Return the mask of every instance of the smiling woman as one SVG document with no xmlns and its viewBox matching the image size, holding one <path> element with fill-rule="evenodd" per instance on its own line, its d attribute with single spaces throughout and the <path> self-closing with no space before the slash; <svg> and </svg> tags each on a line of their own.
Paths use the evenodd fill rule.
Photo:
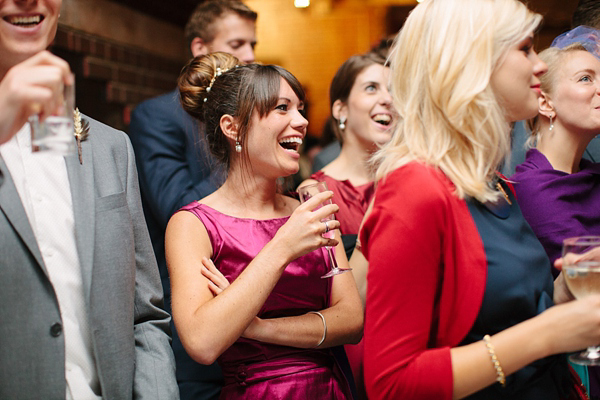
<svg viewBox="0 0 600 400">
<path fill-rule="evenodd" d="M 532 133 L 531 144 L 535 144 L 535 148 L 529 150 L 525 162 L 517 167 L 517 173 L 510 178 L 516 182 L 515 187 L 523 214 L 544 246 L 552 262 L 561 256 L 562 239 L 572 236 L 600 235 L 600 209 L 590 204 L 600 204 L 600 182 L 597 178 L 600 173 L 600 165 L 581 159 L 586 147 L 600 131 L 600 55 L 597 45 L 600 40 L 600 31 L 584 27 L 579 27 L 557 39 L 553 46 L 540 53 L 540 58 L 548 64 L 548 72 L 541 77 L 541 96 L 539 100 L 539 115 L 531 121 Z M 545 201 L 540 203 L 540 196 L 544 197 Z"/>
<path fill-rule="evenodd" d="M 179 80 L 182 103 L 187 112 L 205 123 L 208 143 L 213 154 L 227 166 L 227 179 L 216 192 L 185 207 L 171 218 L 167 228 L 165 247 L 172 288 L 172 311 L 179 335 L 186 350 L 196 361 L 208 364 L 218 360 L 226 380 L 220 398 L 287 398 L 291 399 L 322 398 L 351 399 L 350 388 L 328 347 L 359 341 L 362 328 L 362 309 L 352 277 L 340 275 L 330 279 L 319 278 L 330 268 L 323 246 L 334 246 L 339 256 L 343 257 L 343 250 L 338 237 L 331 239 L 321 236 L 326 230 L 337 227 L 338 222 L 322 223 L 323 219 L 338 210 L 336 205 L 319 206 L 332 196 L 332 192 L 320 193 L 301 205 L 296 199 L 278 193 L 278 179 L 298 171 L 298 149 L 306 133 L 307 122 L 303 115 L 304 93 L 297 79 L 281 67 L 270 65 L 241 65 L 238 59 L 224 52 L 194 58 L 184 68 Z"/>
<path fill-rule="evenodd" d="M 385 66 L 385 60 L 377 54 L 368 53 L 349 58 L 338 70 L 332 81 L 330 89 L 330 103 L 334 123 L 332 128 L 342 145 L 340 155 L 335 159 L 299 186 L 303 186 L 323 179 L 336 195 L 336 201 L 340 206 L 340 211 L 336 217 L 341 222 L 341 235 L 356 235 L 361 221 L 373 193 L 373 173 L 369 166 L 368 161 L 373 152 L 390 139 L 395 114 L 392 107 L 388 86 L 389 67 Z M 353 247 L 352 242 L 348 250 L 348 257 Z"/>
<path fill-rule="evenodd" d="M 548 64 L 548 72 L 541 77 L 541 95 L 538 102 L 539 115 L 531 120 L 532 136 L 529 142 L 536 147 L 527 151 L 526 160 L 516 168 L 516 172 L 510 179 L 514 181 L 519 204 L 525 218 L 542 244 L 552 263 L 561 257 L 563 240 L 574 236 L 600 235 L 600 165 L 581 158 L 587 146 L 600 131 L 600 38 L 600 31 L 585 27 L 578 27 L 556 38 L 551 47 L 541 52 L 539 57 Z M 600 398 L 600 369 L 596 367 L 588 370 L 592 398 Z M 556 277 L 560 272 L 553 267 L 553 273 Z"/>
<path fill-rule="evenodd" d="M 369 158 L 378 147 L 390 140 L 395 113 L 392 107 L 388 86 L 389 67 L 385 66 L 385 59 L 374 53 L 351 56 L 338 70 L 332 81 L 330 89 L 330 103 L 334 124 L 332 128 L 341 143 L 340 155 L 301 184 L 300 187 L 324 180 L 335 195 L 334 202 L 341 208 L 335 218 L 340 221 L 340 231 L 348 259 L 353 254 L 361 221 L 374 194 L 374 174 L 369 165 Z M 348 358 L 357 388 L 358 399 L 366 399 L 363 382 L 362 356 L 363 348 L 362 342 L 355 346 L 345 346 Z M 357 253 L 354 260 L 362 262 L 353 262 L 353 275 L 360 293 L 364 300 L 367 269 L 363 258 Z"/>
</svg>

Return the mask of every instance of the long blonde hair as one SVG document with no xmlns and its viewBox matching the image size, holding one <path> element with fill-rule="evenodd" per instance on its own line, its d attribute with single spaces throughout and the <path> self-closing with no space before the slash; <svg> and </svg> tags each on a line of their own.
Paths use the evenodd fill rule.
<svg viewBox="0 0 600 400">
<path fill-rule="evenodd" d="M 510 124 L 490 85 L 490 79 L 494 69 L 501 64 L 510 47 L 515 45 L 536 29 L 543 17 L 530 11 L 517 0 L 425 0 L 412 11 L 395 41 L 391 55 L 391 82 L 394 105 L 400 116 L 392 139 L 372 159 L 377 168 L 376 179 L 380 180 L 393 170 L 412 161 L 418 160 L 439 168 L 456 185 L 456 194 L 461 198 L 468 196 L 482 201 L 495 200 L 498 195 L 487 183 L 510 149 Z"/>
</svg>

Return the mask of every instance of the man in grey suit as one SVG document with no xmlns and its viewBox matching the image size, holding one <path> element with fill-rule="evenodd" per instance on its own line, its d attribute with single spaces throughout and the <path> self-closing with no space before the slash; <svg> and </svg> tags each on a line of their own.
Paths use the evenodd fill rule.
<svg viewBox="0 0 600 400">
<path fill-rule="evenodd" d="M 30 128 L 25 122 L 30 115 L 38 114 L 43 118 L 56 110 L 61 86 L 72 83 L 69 67 L 64 61 L 44 51 L 55 35 L 61 0 L 5 0 L 0 2 L 0 152 L 0 314 L 0 399 L 179 399 L 173 356 L 169 343 L 169 316 L 162 308 L 162 290 L 141 206 L 133 151 L 127 135 L 84 116 L 83 122 L 89 137 L 81 143 L 81 160 L 76 153 L 64 156 L 47 152 L 32 154 Z"/>
</svg>

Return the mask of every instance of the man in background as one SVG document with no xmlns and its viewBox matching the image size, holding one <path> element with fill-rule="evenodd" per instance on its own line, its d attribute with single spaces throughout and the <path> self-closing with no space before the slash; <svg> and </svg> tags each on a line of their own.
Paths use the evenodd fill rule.
<svg viewBox="0 0 600 400">
<path fill-rule="evenodd" d="M 68 63 L 45 50 L 55 36 L 62 0 L 2 0 L 0 4 L 0 195 L 0 357 L 0 399 L 179 399 L 174 361 L 169 342 L 169 315 L 163 310 L 162 291 L 156 265 L 142 211 L 133 151 L 125 134 L 84 116 L 80 119 L 88 135 L 81 147 L 81 162 L 77 152 L 65 156 L 47 151 L 32 154 L 31 133 L 27 118 L 36 113 L 42 120 L 62 106 L 62 86 L 74 83 Z"/>
<path fill-rule="evenodd" d="M 160 272 L 167 309 L 170 313 L 170 287 L 164 251 L 164 235 L 169 218 L 181 207 L 202 198 L 216 190 L 225 172 L 215 164 L 203 138 L 204 128 L 185 112 L 181 106 L 177 89 L 169 93 L 143 102 L 134 110 L 129 131 L 136 155 L 144 210 Z M 256 42 L 255 23 L 258 15 L 239 0 L 208 0 L 199 4 L 191 16 L 185 28 L 185 36 L 192 56 L 198 56 L 218 51 L 230 53 L 245 63 L 253 62 Z M 182 399 L 218 399 L 223 380 L 218 365 L 205 366 L 195 363 L 186 353 L 175 331 L 172 323 L 173 346 L 177 367 L 177 377 Z"/>
</svg>

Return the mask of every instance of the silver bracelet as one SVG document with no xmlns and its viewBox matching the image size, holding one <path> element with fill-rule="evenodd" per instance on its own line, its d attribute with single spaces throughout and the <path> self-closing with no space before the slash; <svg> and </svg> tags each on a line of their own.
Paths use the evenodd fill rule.
<svg viewBox="0 0 600 400">
<path fill-rule="evenodd" d="M 317 348 L 322 345 L 326 338 L 327 332 L 327 328 L 326 321 L 324 317 L 320 312 L 316 311 L 311 311 L 308 313 L 316 314 L 320 317 L 323 323 L 324 328 L 323 335 L 320 341 L 315 347 L 316 348 Z"/>
</svg>

